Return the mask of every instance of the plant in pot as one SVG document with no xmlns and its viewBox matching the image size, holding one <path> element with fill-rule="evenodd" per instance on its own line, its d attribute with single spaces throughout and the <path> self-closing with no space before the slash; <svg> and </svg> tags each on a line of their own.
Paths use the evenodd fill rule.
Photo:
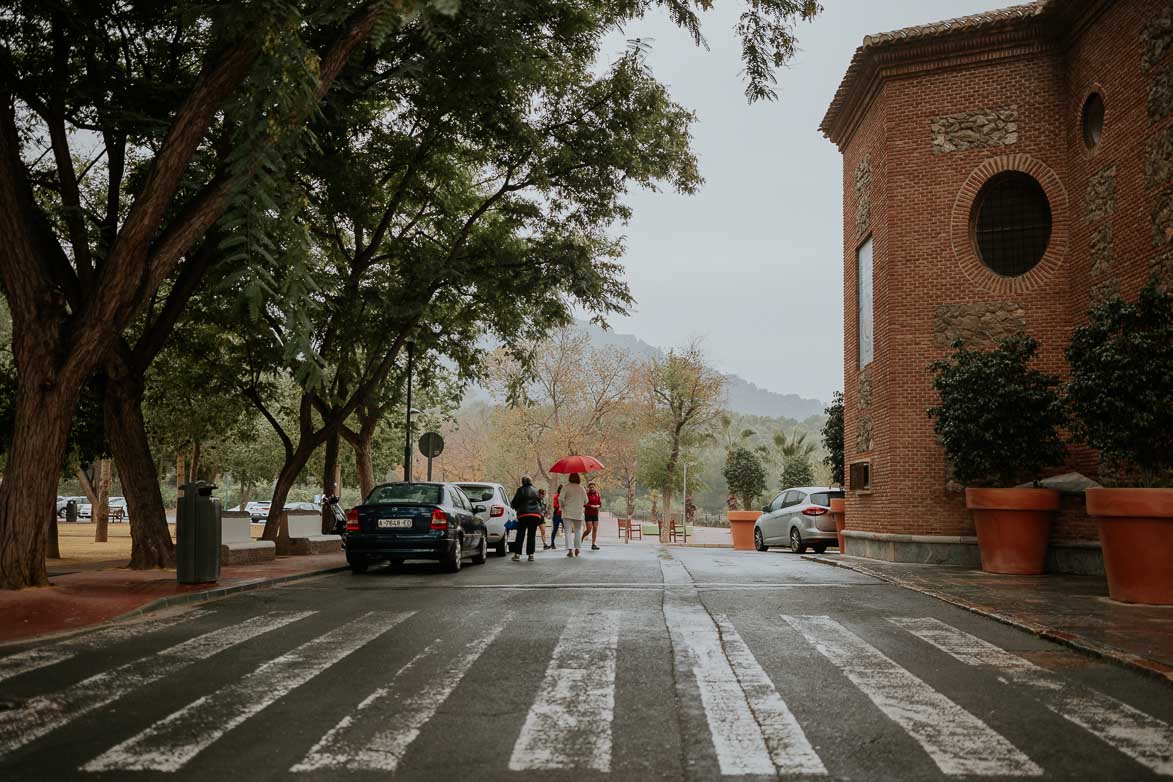
<svg viewBox="0 0 1173 782">
<path fill-rule="evenodd" d="M 1086 490 L 1087 510 L 1097 521 L 1110 597 L 1120 601 L 1153 604 L 1173 604 L 1173 294 L 1161 288 L 1154 277 L 1131 304 L 1116 296 L 1092 310 L 1088 324 L 1075 330 L 1066 355 L 1072 369 L 1066 391 L 1074 419 L 1074 434 L 1099 452 L 1102 461 L 1101 480 L 1105 487 Z"/>
<path fill-rule="evenodd" d="M 1046 467 L 1062 463 L 1066 449 L 1058 431 L 1067 421 L 1058 389 L 1059 379 L 1029 366 L 1039 347 L 1036 340 L 1023 334 L 1008 338 L 990 350 L 973 350 L 955 342 L 953 356 L 930 365 L 940 403 L 928 411 L 956 478 L 966 487 L 965 498 L 976 528 L 983 571 L 1010 574 L 1043 574 L 1048 538 L 1055 511 L 1059 508 L 1059 491 L 1038 487 L 1038 481 Z M 1014 488 L 1025 482 L 1034 483 L 1034 487 Z"/>
<path fill-rule="evenodd" d="M 830 467 L 831 473 L 830 483 L 834 486 L 842 486 L 845 478 L 844 423 L 844 397 L 842 392 L 835 391 L 830 405 L 824 411 L 827 417 L 822 430 L 822 440 L 827 453 L 823 463 Z M 845 528 L 845 498 L 839 497 L 830 499 L 830 512 L 836 526 L 839 551 L 845 554 L 845 544 L 843 532 Z"/>
<path fill-rule="evenodd" d="M 726 460 L 722 471 L 727 483 L 731 494 L 742 501 L 742 510 L 729 510 L 728 514 L 734 549 L 751 550 L 755 547 L 755 524 L 760 514 L 752 509 L 754 501 L 766 490 L 766 472 L 761 460 L 756 453 L 743 446 L 734 446 L 727 451 Z"/>
</svg>

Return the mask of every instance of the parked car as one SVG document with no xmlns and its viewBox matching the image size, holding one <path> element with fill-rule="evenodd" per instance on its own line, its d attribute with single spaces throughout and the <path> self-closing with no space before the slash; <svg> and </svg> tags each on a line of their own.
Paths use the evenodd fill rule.
<svg viewBox="0 0 1173 782">
<path fill-rule="evenodd" d="M 838 544 L 834 522 L 829 512 L 830 499 L 844 497 L 844 490 L 827 487 L 797 487 L 781 491 L 763 510 L 763 514 L 755 523 L 754 540 L 757 551 L 764 551 L 773 546 L 789 546 L 795 553 L 805 553 L 809 547 L 822 554 L 829 545 Z"/>
<path fill-rule="evenodd" d="M 287 502 L 284 506 L 284 510 L 289 511 L 300 511 L 321 512 L 321 507 L 318 503 L 300 501 L 298 502 Z"/>
<path fill-rule="evenodd" d="M 76 502 L 80 514 L 80 509 L 83 504 L 88 504 L 87 498 L 83 496 L 67 496 L 63 497 L 59 496 L 57 499 L 57 516 L 61 519 L 65 519 L 67 515 L 67 508 L 68 502 L 72 500 Z"/>
<path fill-rule="evenodd" d="M 474 565 L 486 562 L 488 538 L 485 524 L 476 514 L 472 503 L 457 484 L 444 482 L 397 482 L 376 486 L 362 504 L 349 511 L 343 541 L 348 563 L 354 573 L 363 573 L 372 564 L 383 561 L 395 566 L 409 559 L 437 560 L 450 572 L 458 572 L 465 557 L 470 556 Z"/>
<path fill-rule="evenodd" d="M 245 509 L 250 515 L 252 522 L 263 522 L 267 517 L 271 502 L 269 501 L 251 501 L 245 504 Z"/>
<path fill-rule="evenodd" d="M 121 510 L 122 521 L 128 520 L 129 516 L 127 503 L 124 497 L 118 496 L 108 497 L 108 512 L 112 515 L 117 515 L 116 512 Z M 84 500 L 84 503 L 79 502 L 78 509 L 78 517 L 88 519 L 92 518 L 93 513 L 91 503 L 85 497 L 76 499 Z"/>
<path fill-rule="evenodd" d="M 499 484 L 483 482 L 458 484 L 474 505 L 474 510 L 479 505 L 485 508 L 477 512 L 478 517 L 485 523 L 489 545 L 493 547 L 497 556 L 506 556 L 509 537 L 506 528 L 507 521 L 517 521 L 517 514 L 510 504 L 510 499 L 505 488 Z"/>
</svg>

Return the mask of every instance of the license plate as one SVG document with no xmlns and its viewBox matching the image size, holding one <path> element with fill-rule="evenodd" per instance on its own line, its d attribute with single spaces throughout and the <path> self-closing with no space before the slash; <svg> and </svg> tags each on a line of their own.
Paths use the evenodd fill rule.
<svg viewBox="0 0 1173 782">
<path fill-rule="evenodd" d="M 378 519 L 378 528 L 409 528 L 413 526 L 413 520 L 410 518 L 394 518 L 390 519 Z"/>
</svg>

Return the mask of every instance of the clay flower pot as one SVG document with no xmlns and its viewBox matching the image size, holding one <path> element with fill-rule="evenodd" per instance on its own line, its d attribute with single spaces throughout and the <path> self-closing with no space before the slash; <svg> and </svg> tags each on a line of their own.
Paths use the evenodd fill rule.
<svg viewBox="0 0 1173 782">
<path fill-rule="evenodd" d="M 1110 598 L 1123 602 L 1164 605 L 1173 604 L 1173 488 L 1091 488 L 1086 491 L 1087 512 L 1097 520 Z"/>
<path fill-rule="evenodd" d="M 754 526 L 761 513 L 757 511 L 727 511 L 727 515 L 730 525 L 732 536 L 734 550 L 754 550 Z"/>
<path fill-rule="evenodd" d="M 840 498 L 836 499 L 830 499 L 830 513 L 835 524 L 838 540 L 838 547 L 841 554 L 845 553 L 845 544 L 843 532 L 845 528 L 845 499 Z"/>
<path fill-rule="evenodd" d="M 1057 490 L 1038 488 L 968 488 L 965 492 L 967 508 L 971 511 L 976 526 L 982 571 L 1001 574 L 1038 575 L 1044 573 L 1049 534 L 1054 515 L 1060 504 L 1060 494 Z"/>
</svg>

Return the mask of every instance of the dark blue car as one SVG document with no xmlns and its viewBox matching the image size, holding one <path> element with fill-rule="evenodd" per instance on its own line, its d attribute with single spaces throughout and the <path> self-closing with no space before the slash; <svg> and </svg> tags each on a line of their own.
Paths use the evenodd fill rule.
<svg viewBox="0 0 1173 782">
<path fill-rule="evenodd" d="M 363 504 L 349 511 L 343 540 L 348 563 L 354 573 L 363 573 L 372 564 L 385 561 L 393 566 L 410 559 L 437 560 L 450 572 L 458 572 L 465 556 L 470 556 L 473 564 L 483 564 L 487 557 L 487 534 L 484 522 L 476 516 L 476 509 L 457 484 L 430 482 L 397 482 L 376 486 Z"/>
</svg>

